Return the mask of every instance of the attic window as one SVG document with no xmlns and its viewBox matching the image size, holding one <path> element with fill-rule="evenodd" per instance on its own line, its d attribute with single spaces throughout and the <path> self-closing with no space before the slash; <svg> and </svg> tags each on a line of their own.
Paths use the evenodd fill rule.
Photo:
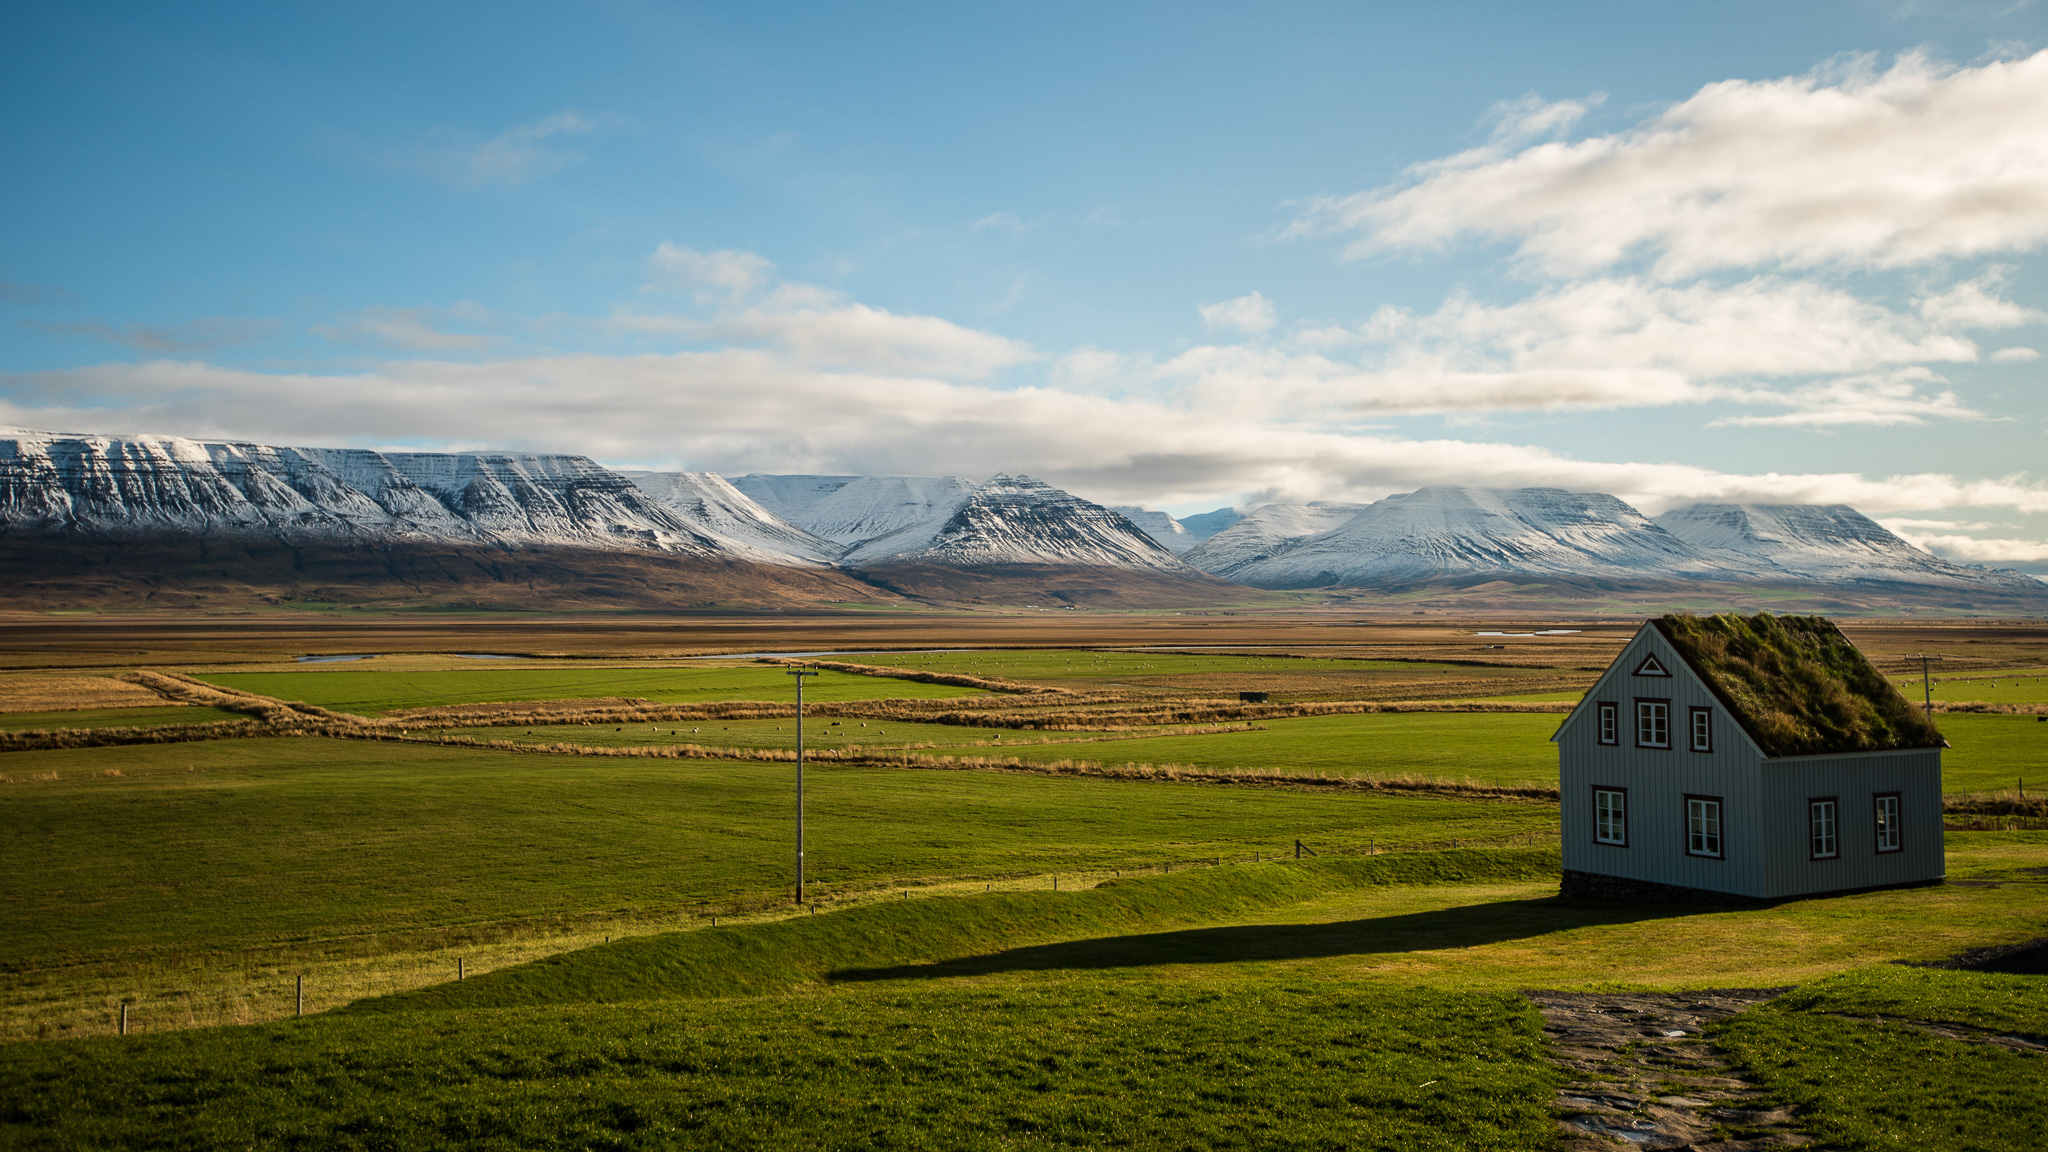
<svg viewBox="0 0 2048 1152">
<path fill-rule="evenodd" d="M 1672 674 L 1663 666 L 1654 653 L 1645 658 L 1635 671 L 1634 675 L 1641 676 L 1668 677 Z"/>
</svg>

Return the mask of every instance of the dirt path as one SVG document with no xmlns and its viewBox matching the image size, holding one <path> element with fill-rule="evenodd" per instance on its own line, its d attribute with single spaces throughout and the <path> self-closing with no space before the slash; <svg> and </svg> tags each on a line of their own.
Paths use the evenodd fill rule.
<svg viewBox="0 0 2048 1152">
<path fill-rule="evenodd" d="M 1557 1092 L 1564 1146 L 1570 1152 L 1610 1152 L 1614 1149 L 1692 1149 L 1701 1152 L 1731 1152 L 1811 1146 L 1813 1141 L 1798 1132 L 1790 1108 L 1769 1108 L 1761 1092 L 1732 1068 L 1725 1054 L 1700 1037 L 1703 1027 L 1775 997 L 1786 989 L 1737 989 L 1678 994 L 1602 994 L 1532 991 L 1523 994 L 1541 1009 L 1557 1062 L 1574 1078 Z"/>
</svg>

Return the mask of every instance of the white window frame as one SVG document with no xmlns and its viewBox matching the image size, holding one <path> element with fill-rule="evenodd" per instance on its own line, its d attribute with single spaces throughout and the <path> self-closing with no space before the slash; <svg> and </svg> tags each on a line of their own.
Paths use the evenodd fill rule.
<svg viewBox="0 0 2048 1152">
<path fill-rule="evenodd" d="M 1596 704 L 1596 736 L 1598 744 L 1608 746 L 1619 746 L 1618 704 L 1603 701 Z"/>
<path fill-rule="evenodd" d="M 1706 707 L 1692 707 L 1688 709 L 1690 751 L 1697 753 L 1709 753 L 1713 752 L 1712 727 L 1713 709 Z"/>
<path fill-rule="evenodd" d="M 1671 748 L 1671 705 L 1669 699 L 1645 698 L 1636 698 L 1636 746 L 1640 748 L 1660 749 L 1667 750 Z M 1651 739 L 1646 739 L 1646 735 L 1654 737 L 1661 734 L 1661 742 Z"/>
<path fill-rule="evenodd" d="M 1712 796 L 1687 795 L 1685 799 L 1686 807 L 1686 854 L 1695 857 L 1719 859 L 1725 858 L 1723 798 Z"/>
<path fill-rule="evenodd" d="M 1840 805 L 1837 797 L 1815 797 L 1809 799 L 1809 851 L 1811 860 L 1830 860 L 1840 858 Z"/>
<path fill-rule="evenodd" d="M 1891 853 L 1903 850 L 1902 797 L 1900 793 L 1879 793 L 1872 797 L 1875 820 L 1876 851 L 1880 853 Z"/>
<path fill-rule="evenodd" d="M 1627 807 L 1627 788 L 1597 786 L 1593 789 L 1594 811 L 1594 842 L 1604 845 L 1628 847 Z"/>
</svg>

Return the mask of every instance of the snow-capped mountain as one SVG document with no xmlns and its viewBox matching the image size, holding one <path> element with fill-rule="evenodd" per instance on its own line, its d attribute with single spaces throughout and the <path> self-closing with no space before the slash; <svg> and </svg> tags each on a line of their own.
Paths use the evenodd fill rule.
<svg viewBox="0 0 2048 1152">
<path fill-rule="evenodd" d="M 1272 556 L 1278 551 L 1303 538 L 1332 530 L 1344 524 L 1368 505 L 1348 503 L 1318 502 L 1306 504 L 1270 504 L 1258 507 L 1200 543 L 1183 556 L 1194 567 L 1225 578 L 1238 569 Z"/>
<path fill-rule="evenodd" d="M 856 478 L 789 516 L 792 522 L 843 547 L 848 561 L 923 547 L 976 490 L 973 482 L 960 477 L 873 476 Z"/>
<path fill-rule="evenodd" d="M 1201 539 L 1170 514 L 1157 510 L 1133 506 L 1110 506 L 1110 510 L 1124 517 L 1158 543 L 1177 554 L 1184 553 L 1199 543 Z"/>
<path fill-rule="evenodd" d="M 962 566 L 1011 565 L 1064 565 L 1150 569 L 1169 572 L 1189 572 L 1177 557 L 1121 515 L 1029 477 L 998 474 L 973 491 L 922 547 L 883 555 L 872 554 L 873 544 L 862 548 L 873 560 L 916 564 Z"/>
<path fill-rule="evenodd" d="M 1181 525 L 1198 540 L 1205 540 L 1227 529 L 1245 518 L 1245 514 L 1230 506 L 1195 515 L 1180 518 Z"/>
<path fill-rule="evenodd" d="M 860 477 L 851 475 L 828 476 L 749 473 L 745 475 L 725 478 L 737 489 L 764 508 L 794 524 L 802 510 Z"/>
<path fill-rule="evenodd" d="M 412 542 L 648 549 L 697 556 L 725 555 L 722 542 L 648 500 L 626 479 L 579 456 L 505 453 L 379 453 L 365 450 L 280 447 L 157 436 L 112 437 L 0 430 L 0 528 L 7 532 L 127 535 L 156 533 L 338 543 Z"/>
<path fill-rule="evenodd" d="M 1933 585 L 1962 587 L 2008 585 L 2014 590 L 2036 592 L 2040 582 L 2024 574 L 1954 564 L 1914 546 L 1847 505 L 1704 504 L 1663 513 L 1655 523 L 1694 548 L 1714 564 L 1762 579 L 1782 577 L 1831 583 Z"/>
<path fill-rule="evenodd" d="M 840 554 L 840 546 L 793 525 L 755 502 L 721 476 L 707 472 L 670 473 L 642 471 L 621 471 L 642 493 L 687 524 L 718 541 L 729 554 L 760 563 L 831 563 Z"/>
<path fill-rule="evenodd" d="M 1245 528 L 1252 518 L 1211 540 L 1189 560 L 1213 574 L 1256 586 L 1276 588 L 1407 583 L 1442 577 L 1486 574 L 1592 576 L 1609 579 L 1701 578 L 1707 565 L 1695 551 L 1614 496 L 1541 488 L 1496 490 L 1438 487 L 1389 497 L 1358 510 L 1330 530 L 1281 541 L 1263 555 L 1231 561 L 1226 537 Z"/>
</svg>

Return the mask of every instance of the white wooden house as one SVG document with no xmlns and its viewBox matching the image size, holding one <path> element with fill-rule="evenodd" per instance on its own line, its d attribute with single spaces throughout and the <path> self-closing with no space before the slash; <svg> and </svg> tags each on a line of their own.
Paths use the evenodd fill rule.
<svg viewBox="0 0 2048 1152">
<path fill-rule="evenodd" d="M 1564 897 L 1626 899 L 1771 899 L 1940 882 L 1944 874 L 1939 731 L 1834 626 L 1820 617 L 1667 616 L 1647 622 L 1552 737 L 1559 748 Z"/>
</svg>

